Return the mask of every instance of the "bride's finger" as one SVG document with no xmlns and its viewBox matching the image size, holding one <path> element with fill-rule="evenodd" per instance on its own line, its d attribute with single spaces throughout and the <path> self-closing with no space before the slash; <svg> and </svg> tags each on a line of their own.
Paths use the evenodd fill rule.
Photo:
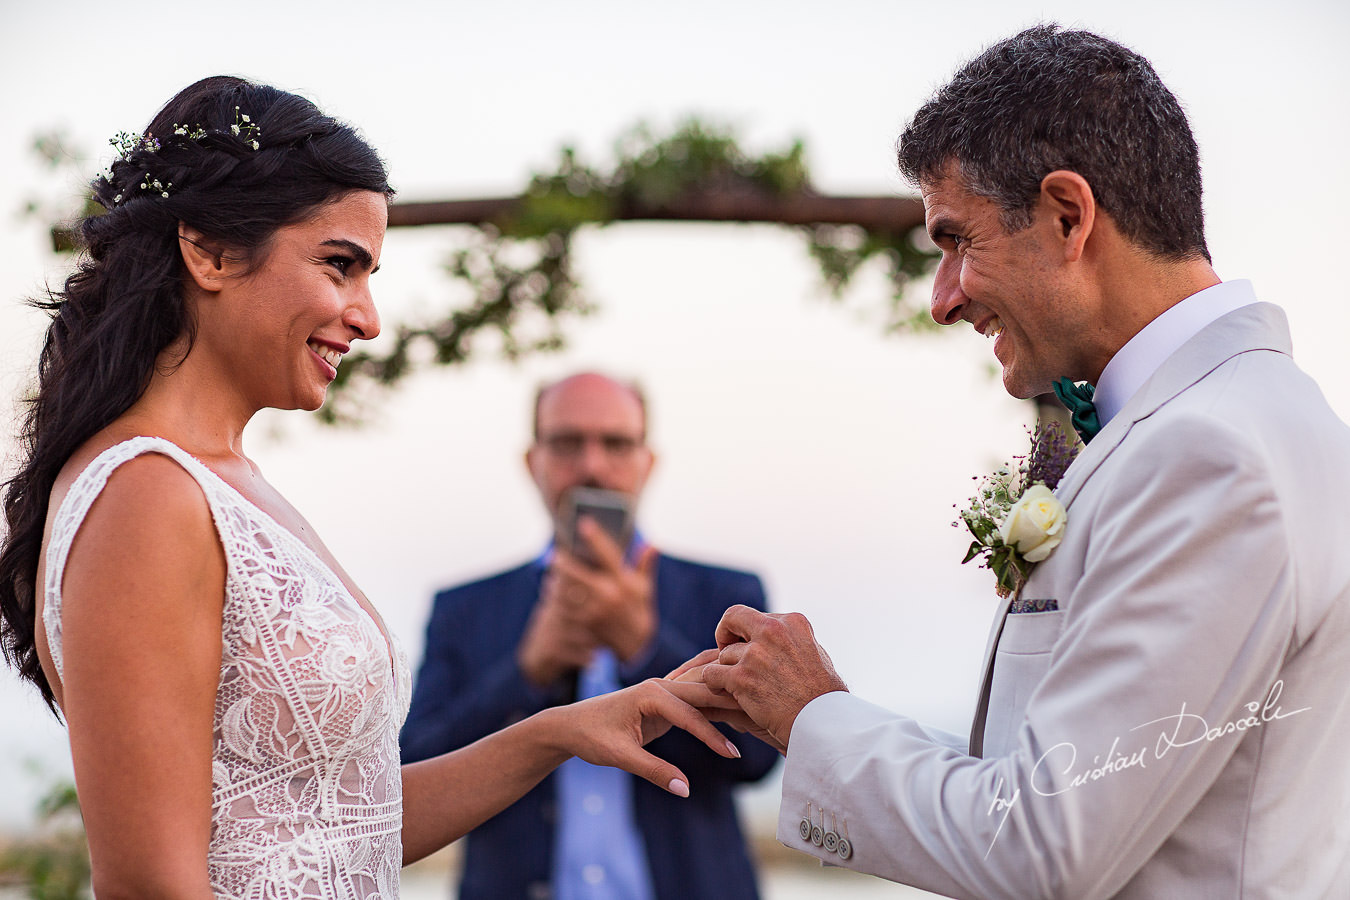
<svg viewBox="0 0 1350 900">
<path fill-rule="evenodd" d="M 740 758 L 740 751 L 693 706 L 680 697 L 677 692 L 687 692 L 691 687 L 696 689 L 702 686 L 667 682 L 659 679 L 650 679 L 637 687 L 644 692 L 644 714 L 655 715 L 695 736 L 716 753 L 727 758 Z"/>
<path fill-rule="evenodd" d="M 687 778 L 678 767 L 650 753 L 641 747 L 635 745 L 627 748 L 613 765 L 650 782 L 660 788 L 685 799 L 689 796 L 690 790 Z"/>
<path fill-rule="evenodd" d="M 723 647 L 718 653 L 715 661 L 719 664 L 725 666 L 731 666 L 740 662 L 745 656 L 751 645 L 747 643 L 735 643 Z"/>
<path fill-rule="evenodd" d="M 679 679 L 683 675 L 708 663 L 717 660 L 719 652 L 715 647 L 701 652 L 666 675 L 664 679 L 673 681 Z"/>
<path fill-rule="evenodd" d="M 740 709 L 739 705 L 733 696 L 727 693 L 713 690 L 702 682 L 686 681 L 663 681 L 661 686 L 680 699 L 699 710 L 720 709 Z"/>
</svg>

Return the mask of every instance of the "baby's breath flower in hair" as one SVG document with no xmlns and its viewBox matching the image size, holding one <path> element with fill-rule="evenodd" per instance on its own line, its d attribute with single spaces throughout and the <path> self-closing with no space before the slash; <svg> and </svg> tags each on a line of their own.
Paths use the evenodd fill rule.
<svg viewBox="0 0 1350 900">
<path fill-rule="evenodd" d="M 127 132 L 118 132 L 109 142 L 124 160 L 130 160 L 133 154 L 141 153 L 154 154 L 162 149 L 162 143 L 151 134 L 135 134 Z M 241 113 L 240 108 L 235 106 L 235 121 L 228 130 L 232 136 L 240 138 L 252 151 L 260 149 L 261 128 L 252 122 L 250 116 Z M 139 189 L 159 194 L 161 198 L 169 199 L 173 182 L 162 183 L 148 170 L 139 184 Z M 172 136 L 196 142 L 206 138 L 209 133 L 202 125 L 173 124 Z M 127 196 L 122 191 L 113 197 L 113 204 L 121 203 Z M 104 175 L 104 179 L 111 182 L 113 177 L 111 172 Z"/>
<path fill-rule="evenodd" d="M 122 158 L 127 159 L 134 153 L 141 150 L 148 152 L 157 152 L 161 146 L 159 141 L 150 134 L 143 135 L 126 132 L 119 132 L 108 142 L 117 149 Z"/>
<path fill-rule="evenodd" d="M 258 139 L 262 133 L 260 127 L 252 123 L 249 115 L 240 113 L 240 108 L 235 106 L 235 122 L 231 127 L 232 134 L 241 138 L 254 150 L 258 150 L 260 146 Z"/>
</svg>

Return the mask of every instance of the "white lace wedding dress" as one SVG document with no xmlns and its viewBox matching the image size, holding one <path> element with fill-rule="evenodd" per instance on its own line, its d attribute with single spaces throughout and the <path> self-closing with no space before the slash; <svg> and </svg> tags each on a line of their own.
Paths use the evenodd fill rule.
<svg viewBox="0 0 1350 900">
<path fill-rule="evenodd" d="M 402 798 L 397 735 L 408 708 L 410 692 L 406 657 L 312 550 L 192 456 L 163 438 L 137 437 L 106 450 L 81 473 L 58 510 L 48 548 L 44 624 L 57 674 L 63 674 L 60 586 L 72 540 L 91 505 L 119 464 L 152 451 L 173 458 L 197 480 L 206 496 L 227 560 L 220 676 L 215 704 L 211 836 L 208 859 L 210 879 L 217 897 L 238 900 L 384 900 L 398 897 L 401 845 Z"/>
</svg>

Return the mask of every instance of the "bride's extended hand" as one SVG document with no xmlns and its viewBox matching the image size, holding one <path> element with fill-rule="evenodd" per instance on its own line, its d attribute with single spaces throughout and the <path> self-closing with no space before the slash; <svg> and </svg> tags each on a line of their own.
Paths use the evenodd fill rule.
<svg viewBox="0 0 1350 900">
<path fill-rule="evenodd" d="M 708 697 L 707 687 L 699 684 L 684 684 L 655 679 L 649 680 L 623 690 L 554 709 L 558 742 L 561 749 L 590 763 L 623 769 L 679 796 L 689 796 L 688 779 L 678 768 L 646 751 L 643 746 L 676 726 L 692 734 L 721 756 L 729 758 L 740 757 L 739 750 L 692 705 Z"/>
</svg>

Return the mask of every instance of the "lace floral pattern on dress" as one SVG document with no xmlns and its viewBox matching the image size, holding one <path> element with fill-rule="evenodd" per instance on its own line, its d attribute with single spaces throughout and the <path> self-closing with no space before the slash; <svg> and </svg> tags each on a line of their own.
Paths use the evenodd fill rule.
<svg viewBox="0 0 1350 900">
<path fill-rule="evenodd" d="M 175 460 L 198 481 L 208 502 L 227 560 L 220 676 L 215 703 L 211 837 L 208 862 L 212 886 L 218 897 L 233 900 L 387 900 L 398 897 L 401 845 L 402 796 L 397 736 L 410 702 L 410 676 L 404 652 L 347 591 L 342 582 L 311 549 L 184 450 L 162 438 L 137 437 L 106 450 L 79 475 L 56 515 L 48 556 L 43 622 L 58 675 L 62 674 L 60 581 L 74 536 L 92 504 L 117 466 L 146 452 L 161 453 Z"/>
</svg>

